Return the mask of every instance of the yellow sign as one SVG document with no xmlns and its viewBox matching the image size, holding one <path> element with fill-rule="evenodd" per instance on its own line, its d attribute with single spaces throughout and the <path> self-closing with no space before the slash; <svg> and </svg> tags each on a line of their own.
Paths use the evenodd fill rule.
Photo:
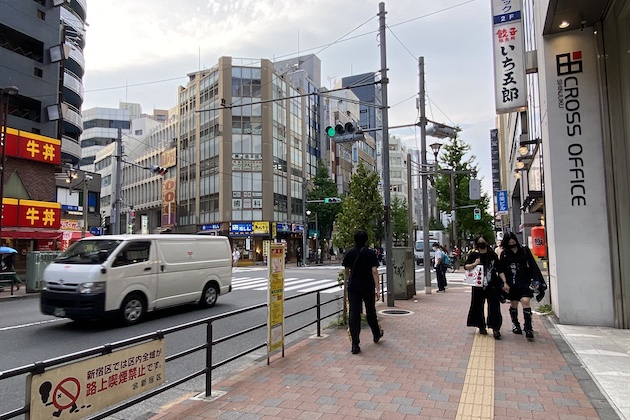
<svg viewBox="0 0 630 420">
<path fill-rule="evenodd" d="M 268 297 L 268 353 L 280 348 L 284 348 L 284 282 L 285 258 L 286 246 L 278 244 L 270 245 L 268 261 L 268 279 L 269 284 Z"/>
<path fill-rule="evenodd" d="M 70 364 L 49 370 L 41 374 L 31 374 L 27 380 L 27 387 L 30 391 L 30 411 L 27 419 L 59 418 L 64 419 L 81 419 L 161 385 L 165 380 L 165 360 L 164 339 L 135 346 L 80 362 Z"/>
<path fill-rule="evenodd" d="M 269 234 L 269 222 L 253 222 L 253 234 Z"/>
<path fill-rule="evenodd" d="M 267 257 L 269 255 L 269 251 L 271 242 L 270 240 L 264 240 L 263 243 L 263 257 Z"/>
</svg>

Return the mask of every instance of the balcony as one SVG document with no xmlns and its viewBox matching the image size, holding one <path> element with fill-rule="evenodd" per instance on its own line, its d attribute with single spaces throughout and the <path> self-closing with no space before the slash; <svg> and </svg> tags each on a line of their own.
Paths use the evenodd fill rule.
<svg viewBox="0 0 630 420">
<path fill-rule="evenodd" d="M 64 67 L 69 70 L 76 75 L 80 79 L 84 75 L 85 63 L 85 59 L 82 50 L 78 48 L 69 42 L 65 42 L 65 45 L 69 45 L 70 49 L 69 59 L 64 61 Z"/>
<path fill-rule="evenodd" d="M 82 118 L 79 109 L 66 102 L 62 102 L 63 128 L 63 132 L 66 133 L 80 134 L 82 131 Z"/>
<path fill-rule="evenodd" d="M 84 21 L 86 20 L 86 15 L 87 7 L 86 0 L 71 0 L 70 2 L 70 6 L 73 11 Z"/>
<path fill-rule="evenodd" d="M 80 108 L 84 98 L 84 89 L 81 80 L 74 73 L 67 69 L 65 69 L 64 72 L 63 85 L 64 83 L 64 100 L 68 102 L 78 108 Z"/>
<path fill-rule="evenodd" d="M 61 21 L 67 26 L 69 26 L 71 29 L 66 28 L 66 33 L 70 32 L 74 35 L 83 38 L 85 35 L 85 30 L 84 23 L 80 17 L 72 11 L 64 7 L 61 7 L 60 14 Z"/>
<path fill-rule="evenodd" d="M 81 157 L 82 153 L 80 145 L 73 139 L 66 136 L 62 136 L 61 153 L 62 151 L 62 160 L 66 162 L 70 162 L 75 164 L 78 163 Z"/>
</svg>

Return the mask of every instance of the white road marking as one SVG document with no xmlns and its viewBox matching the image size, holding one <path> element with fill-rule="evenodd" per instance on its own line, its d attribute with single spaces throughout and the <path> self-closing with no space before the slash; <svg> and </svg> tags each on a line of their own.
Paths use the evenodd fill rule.
<svg viewBox="0 0 630 420">
<path fill-rule="evenodd" d="M 0 328 L 0 332 L 5 331 L 16 329 L 29 327 L 33 326 L 62 321 L 66 321 L 68 319 L 58 318 L 57 319 L 53 319 L 44 321 L 40 321 L 26 324 L 19 325 Z"/>
</svg>

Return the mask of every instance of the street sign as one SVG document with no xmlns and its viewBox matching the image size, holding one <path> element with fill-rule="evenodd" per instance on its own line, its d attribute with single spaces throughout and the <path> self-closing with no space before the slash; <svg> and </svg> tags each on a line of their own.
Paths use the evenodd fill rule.
<svg viewBox="0 0 630 420">
<path fill-rule="evenodd" d="M 497 191 L 496 195 L 497 215 L 507 215 L 509 210 L 508 195 L 508 191 L 504 190 L 499 190 L 501 191 Z"/>
</svg>

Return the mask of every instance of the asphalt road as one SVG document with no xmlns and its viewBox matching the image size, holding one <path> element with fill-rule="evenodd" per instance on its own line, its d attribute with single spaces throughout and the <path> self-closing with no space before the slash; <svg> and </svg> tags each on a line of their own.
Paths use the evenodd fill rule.
<svg viewBox="0 0 630 420">
<path fill-rule="evenodd" d="M 139 335 L 265 302 L 267 298 L 266 267 L 237 268 L 233 275 L 233 292 L 219 297 L 216 307 L 206 309 L 190 306 L 159 311 L 148 315 L 142 323 L 129 327 L 120 327 L 108 321 L 80 324 L 66 319 L 56 318 L 41 314 L 39 310 L 39 298 L 30 298 L 0 302 L 0 370 L 5 370 L 64 355 Z M 336 284 L 339 266 L 298 267 L 287 267 L 285 275 L 285 297 Z M 179 386 L 175 389 L 118 414 L 114 418 L 137 418 L 145 416 L 153 408 L 190 392 L 202 392 L 204 388 L 203 376 Z M 266 329 L 263 328 L 217 345 L 213 351 L 213 362 L 219 362 L 234 354 L 251 348 L 266 341 Z M 264 322 L 267 316 L 265 308 L 215 322 L 214 327 L 215 339 Z M 1 381 L 0 386 L 0 413 L 21 407 L 25 399 L 26 375 Z M 167 356 L 187 349 L 205 342 L 205 326 L 199 326 L 166 336 L 166 352 Z M 198 353 L 167 363 L 167 379 L 177 379 L 204 367 L 205 359 L 204 353 Z M 249 365 L 255 360 L 266 355 L 265 350 L 260 350 L 224 366 L 213 372 L 213 382 Z M 285 321 L 285 333 L 316 319 L 315 311 L 311 310 Z M 285 315 L 315 304 L 315 294 L 307 297 L 285 302 Z M 311 326 L 287 338 L 287 343 L 315 333 L 315 326 Z M 337 287 L 321 295 L 323 302 L 342 294 L 341 289 Z M 340 309 L 342 304 L 340 299 L 324 308 L 324 313 L 328 314 Z M 334 321 L 333 317 L 323 322 L 324 327 Z"/>
</svg>

